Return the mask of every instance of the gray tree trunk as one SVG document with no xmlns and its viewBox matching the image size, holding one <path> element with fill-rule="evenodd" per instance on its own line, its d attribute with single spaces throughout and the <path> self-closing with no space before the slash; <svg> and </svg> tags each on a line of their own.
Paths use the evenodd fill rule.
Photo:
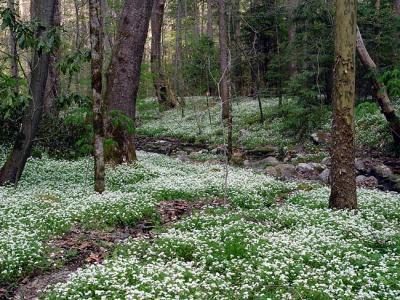
<svg viewBox="0 0 400 300">
<path fill-rule="evenodd" d="M 44 101 L 50 54 L 44 51 L 33 50 L 33 57 L 31 65 L 31 73 L 30 88 L 32 100 L 24 114 L 20 131 L 17 136 L 16 141 L 12 150 L 0 172 L 0 186 L 8 183 L 17 184 L 22 174 L 27 160 L 30 155 L 34 139 L 37 133 L 38 128 L 43 112 Z M 37 0 L 32 3 L 32 13 L 31 17 L 33 21 L 38 21 L 41 25 L 35 34 L 37 39 L 45 36 L 47 31 L 54 23 L 55 0 Z"/>
<path fill-rule="evenodd" d="M 157 97 L 159 104 L 160 111 L 164 111 L 175 107 L 176 103 L 173 101 L 172 97 L 168 97 L 168 93 L 167 86 L 164 74 L 162 70 L 161 61 L 161 55 L 162 31 L 164 16 L 165 4 L 165 0 L 155 0 L 154 3 L 151 19 L 151 30 L 152 34 L 151 53 L 151 70 L 153 77 L 154 85 Z"/>
<path fill-rule="evenodd" d="M 50 56 L 49 67 L 49 72 L 47 80 L 45 97 L 44 104 L 44 113 L 47 115 L 54 116 L 57 114 L 56 101 L 57 98 L 60 94 L 61 83 L 60 82 L 59 72 L 57 69 L 57 64 L 60 58 L 60 49 L 53 49 Z M 56 4 L 55 3 L 54 22 L 54 26 L 61 26 L 61 0 L 55 0 Z"/>
<path fill-rule="evenodd" d="M 373 61 L 366 48 L 361 34 L 357 26 L 357 37 L 356 41 L 357 47 L 357 53 L 363 65 L 370 73 L 370 79 L 372 83 L 372 87 L 374 96 L 380 106 L 381 110 L 389 124 L 394 141 L 398 145 L 400 145 L 400 120 L 393 105 L 391 103 L 384 84 L 378 80 L 378 69 L 374 61 Z"/>
<path fill-rule="evenodd" d="M 149 23 L 154 0 L 141 0 L 136 1 L 126 0 L 121 15 L 121 20 L 119 24 L 116 42 L 113 51 L 109 70 L 107 76 L 107 80 L 106 103 L 109 116 L 114 113 L 121 114 L 128 118 L 133 123 L 127 126 L 123 122 L 109 122 L 109 127 L 108 132 L 110 136 L 116 144 L 110 152 L 107 158 L 115 163 L 130 162 L 136 160 L 136 155 L 133 132 L 131 127 L 134 126 L 136 106 L 136 99 L 139 87 L 141 67 L 145 43 L 148 33 Z"/>
<path fill-rule="evenodd" d="M 95 180 L 95 192 L 102 193 L 105 189 L 105 173 L 104 150 L 103 140 L 105 135 L 104 128 L 103 110 L 102 91 L 102 74 L 104 50 L 103 45 L 104 38 L 102 13 L 100 0 L 89 0 L 90 33 L 91 47 L 91 58 L 92 80 L 93 106 L 92 104 L 93 114 L 94 146 L 94 157 L 95 165 L 94 163 L 95 170 L 94 174 Z"/>
<path fill-rule="evenodd" d="M 17 40 L 16 39 L 15 33 L 11 31 L 10 33 L 9 40 L 9 50 L 11 57 L 11 62 L 10 71 L 11 75 L 14 79 L 18 79 L 19 75 L 18 58 Z M 16 11 L 15 4 L 14 0 L 7 0 L 7 6 L 15 15 Z M 19 93 L 19 89 L 17 85 L 14 91 L 17 95 Z"/>
<path fill-rule="evenodd" d="M 227 133 L 228 153 L 229 159 L 232 155 L 232 124 L 231 107 L 230 100 L 229 77 L 230 70 L 229 61 L 228 34 L 227 25 L 226 9 L 225 0 L 219 0 L 219 31 L 220 53 L 220 67 L 221 75 L 219 91 L 220 96 L 221 100 L 222 112 L 222 120 L 226 123 Z"/>
</svg>

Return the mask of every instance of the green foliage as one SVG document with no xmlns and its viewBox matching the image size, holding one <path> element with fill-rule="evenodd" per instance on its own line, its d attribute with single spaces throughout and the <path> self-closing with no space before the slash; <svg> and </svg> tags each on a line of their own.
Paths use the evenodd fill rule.
<svg viewBox="0 0 400 300">
<path fill-rule="evenodd" d="M 385 85 L 387 89 L 389 96 L 394 97 L 400 97 L 400 68 L 395 69 L 390 71 L 387 71 L 383 74 L 381 79 Z"/>
<path fill-rule="evenodd" d="M 58 67 L 63 74 L 67 74 L 70 76 L 76 73 L 80 72 L 83 64 L 89 62 L 91 57 L 90 50 L 86 49 L 82 49 L 84 50 L 79 50 L 75 52 L 71 53 L 67 55 L 58 63 Z"/>
<path fill-rule="evenodd" d="M 38 38 L 35 33 L 45 28 L 38 22 L 24 22 L 18 19 L 17 15 L 13 13 L 11 9 L 7 8 L 0 12 L 1 22 L 2 20 L 1 27 L 3 30 L 7 28 L 15 34 L 16 39 L 18 46 L 22 49 L 34 49 L 38 51 L 49 52 L 56 48 L 60 45 L 60 28 L 56 27 L 53 27 L 46 31 L 46 33 Z"/>
<path fill-rule="evenodd" d="M 217 49 L 214 42 L 206 36 L 201 36 L 198 38 L 191 36 L 184 50 L 190 53 L 183 65 L 183 75 L 187 85 L 187 89 L 190 90 L 192 95 L 204 95 L 209 88 L 216 89 L 216 85 L 215 80 L 219 80 L 218 50 Z"/>
<path fill-rule="evenodd" d="M 109 121 L 111 121 L 112 125 L 117 128 L 120 128 L 127 131 L 130 134 L 134 134 L 135 130 L 135 127 L 134 120 L 130 117 L 123 113 L 122 111 L 118 110 L 113 110 L 109 111 L 108 116 Z"/>
</svg>

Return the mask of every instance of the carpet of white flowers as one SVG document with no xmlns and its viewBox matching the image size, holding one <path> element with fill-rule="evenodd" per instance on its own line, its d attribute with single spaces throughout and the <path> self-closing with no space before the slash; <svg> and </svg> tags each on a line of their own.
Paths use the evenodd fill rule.
<svg viewBox="0 0 400 300">
<path fill-rule="evenodd" d="M 285 204 L 254 208 L 215 208 L 200 212 L 180 222 L 153 240 L 131 240 L 120 245 L 113 256 L 102 265 L 96 265 L 80 270 L 72 275 L 68 283 L 57 285 L 48 290 L 45 299 L 400 299 L 400 293 L 400 196 L 365 190 L 359 192 L 360 209 L 356 214 L 342 211 L 331 211 L 326 208 L 329 193 L 325 187 L 306 192 L 298 192 L 291 196 Z"/>
<path fill-rule="evenodd" d="M 139 153 L 140 162 L 133 166 L 122 166 L 107 170 L 107 192 L 102 195 L 93 193 L 92 159 L 82 159 L 75 161 L 54 160 L 47 158 L 29 160 L 21 182 L 17 187 L 0 187 L 0 287 L 9 284 L 35 271 L 50 268 L 48 241 L 69 231 L 72 227 L 97 228 L 133 225 L 144 219 L 156 218 L 156 206 L 159 201 L 174 199 L 192 200 L 221 198 L 224 194 L 224 167 L 215 165 L 203 165 L 197 166 L 179 162 L 174 159 L 154 154 Z M 235 205 L 248 208 L 271 205 L 274 196 L 293 187 L 244 170 L 232 169 L 230 173 L 228 195 Z M 0 149 L 0 163 L 5 159 L 5 151 Z"/>
<path fill-rule="evenodd" d="M 229 206 L 206 208 L 165 229 L 154 239 L 132 239 L 117 245 L 112 256 L 100 265 L 87 266 L 72 274 L 68 282 L 49 287 L 42 295 L 42 299 L 400 299 L 400 195 L 367 190 L 359 190 L 360 209 L 355 213 L 327 209 L 329 189 L 315 185 L 285 183 L 245 170 L 231 168 L 229 174 Z M 133 225 L 146 218 L 154 217 L 157 202 L 165 200 L 192 200 L 221 198 L 224 193 L 224 166 L 206 164 L 194 165 L 156 154 L 139 153 L 140 162 L 134 166 L 122 166 L 108 170 L 107 192 L 103 195 L 92 193 L 91 160 L 64 161 L 45 158 L 29 160 L 22 182 L 18 187 L 0 188 L 0 284 L 10 283 L 38 269 L 49 267 L 49 250 L 45 246 L 47 241 L 68 231 L 73 226 L 96 228 L 103 226 Z"/>
<path fill-rule="evenodd" d="M 223 142 L 224 138 L 221 128 L 220 114 L 220 104 L 210 99 L 208 108 L 204 97 L 191 97 L 186 99 L 186 104 L 183 116 L 181 109 L 170 110 L 160 115 L 155 114 L 152 110 L 152 106 L 155 100 L 150 98 L 142 100 L 142 109 L 139 107 L 138 111 L 143 120 L 141 126 L 137 128 L 137 133 L 147 136 L 162 137 L 173 137 L 190 141 L 203 142 L 218 144 Z M 234 100 L 232 108 L 233 110 L 234 124 L 233 137 L 236 144 L 248 148 L 253 148 L 261 145 L 270 144 L 280 145 L 284 146 L 290 142 L 279 134 L 277 134 L 282 123 L 278 120 L 264 124 L 260 124 L 259 107 L 258 101 L 248 98 L 239 98 Z M 264 110 L 267 111 L 272 107 L 278 106 L 278 99 L 262 99 Z"/>
</svg>

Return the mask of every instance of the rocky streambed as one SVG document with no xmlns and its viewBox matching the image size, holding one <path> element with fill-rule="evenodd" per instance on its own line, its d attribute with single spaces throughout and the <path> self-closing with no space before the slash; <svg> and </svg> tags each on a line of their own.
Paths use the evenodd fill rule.
<svg viewBox="0 0 400 300">
<path fill-rule="evenodd" d="M 277 147 L 267 145 L 250 150 L 235 149 L 232 161 L 233 164 L 247 168 L 270 175 L 282 180 L 301 180 L 318 181 L 326 184 L 330 184 L 330 177 L 331 159 L 326 154 L 326 149 L 321 148 L 321 155 L 312 155 L 302 152 L 291 151 L 287 153 L 281 153 Z M 386 191 L 393 191 L 400 192 L 400 159 L 391 157 L 384 157 L 377 155 L 368 155 L 368 153 L 358 153 L 355 163 L 357 174 L 357 182 L 358 186 L 368 188 L 377 188 Z M 182 142 L 178 140 L 170 138 L 164 138 L 160 139 L 147 137 L 138 137 L 137 142 L 137 148 L 140 150 L 174 156 L 183 161 L 198 161 L 200 157 L 202 162 L 218 162 L 223 161 L 224 149 L 222 146 L 212 146 L 208 144 L 195 144 Z M 314 162 L 311 157 L 319 157 Z"/>
</svg>

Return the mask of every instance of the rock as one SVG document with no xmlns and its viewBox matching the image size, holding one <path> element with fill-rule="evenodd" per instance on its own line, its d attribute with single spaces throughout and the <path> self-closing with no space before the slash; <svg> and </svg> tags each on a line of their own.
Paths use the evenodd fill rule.
<svg viewBox="0 0 400 300">
<path fill-rule="evenodd" d="M 330 157 L 326 157 L 320 162 L 323 164 L 327 166 L 331 166 L 331 158 Z"/>
<path fill-rule="evenodd" d="M 182 156 L 187 156 L 188 155 L 186 151 L 178 151 L 175 153 L 177 157 Z"/>
<path fill-rule="evenodd" d="M 296 171 L 300 173 L 306 173 L 313 172 L 314 170 L 313 166 L 311 164 L 305 163 L 301 163 L 296 167 Z"/>
<path fill-rule="evenodd" d="M 204 154 L 208 154 L 208 150 L 204 149 L 201 150 L 196 152 L 196 154 L 200 154 L 198 155 Z"/>
<path fill-rule="evenodd" d="M 231 162 L 233 165 L 240 166 L 244 166 L 245 158 L 245 156 L 243 152 L 237 151 L 239 152 L 234 152 L 231 158 Z"/>
<path fill-rule="evenodd" d="M 276 168 L 277 167 L 274 167 L 270 166 L 272 167 L 267 167 L 264 171 L 266 175 L 272 176 L 274 177 L 278 177 L 278 172 Z"/>
<path fill-rule="evenodd" d="M 215 148 L 210 151 L 210 153 L 215 155 L 220 154 L 224 154 L 225 152 L 224 147 L 222 146 Z"/>
<path fill-rule="evenodd" d="M 331 143 L 331 135 L 329 132 L 319 131 L 312 134 L 311 133 L 311 138 L 313 142 L 317 145 L 330 145 Z"/>
<path fill-rule="evenodd" d="M 190 159 L 186 153 L 182 155 L 178 155 L 177 158 L 177 160 L 183 162 L 189 162 L 190 160 Z"/>
<path fill-rule="evenodd" d="M 364 160 L 359 158 L 356 158 L 355 161 L 355 167 L 357 171 L 363 173 L 367 173 L 369 172 L 368 168 L 367 168 Z"/>
<path fill-rule="evenodd" d="M 265 169 L 264 172 L 266 175 L 273 176 L 280 179 L 288 180 L 294 178 L 296 174 L 296 167 L 290 164 L 280 164 L 276 166 L 270 166 Z"/>
<path fill-rule="evenodd" d="M 378 180 L 377 178 L 373 176 L 368 176 L 360 175 L 356 177 L 356 181 L 358 186 L 372 188 L 376 188 L 378 185 Z"/>
<path fill-rule="evenodd" d="M 319 175 L 319 179 L 323 182 L 327 184 L 331 183 L 330 182 L 330 169 L 326 169 Z"/>
<path fill-rule="evenodd" d="M 275 157 L 271 156 L 266 158 L 259 162 L 261 163 L 268 166 L 275 166 L 280 164 L 281 162 Z"/>
<path fill-rule="evenodd" d="M 398 174 L 392 174 L 389 178 L 390 186 L 391 184 L 391 189 L 397 192 L 400 192 L 400 175 Z"/>
<path fill-rule="evenodd" d="M 372 166 L 371 171 L 372 174 L 379 178 L 383 178 L 384 179 L 388 178 L 393 174 L 390 168 L 387 166 L 383 164 L 378 164 L 380 165 L 376 165 Z"/>
<path fill-rule="evenodd" d="M 319 173 L 326 169 L 326 166 L 323 165 L 319 163 L 301 163 L 296 167 L 296 171 L 303 174 L 308 173 L 318 172 Z"/>
<path fill-rule="evenodd" d="M 281 178 L 286 180 L 294 178 L 296 174 L 296 169 L 294 165 L 288 164 L 279 164 L 281 165 L 277 165 L 275 168 L 277 171 L 277 177 Z"/>
<path fill-rule="evenodd" d="M 247 151 L 247 154 L 251 156 L 257 156 L 261 157 L 270 156 L 276 156 L 278 152 L 278 148 L 274 146 L 270 146 L 266 145 L 267 146 L 258 147 L 254 149 L 250 150 Z"/>
</svg>

